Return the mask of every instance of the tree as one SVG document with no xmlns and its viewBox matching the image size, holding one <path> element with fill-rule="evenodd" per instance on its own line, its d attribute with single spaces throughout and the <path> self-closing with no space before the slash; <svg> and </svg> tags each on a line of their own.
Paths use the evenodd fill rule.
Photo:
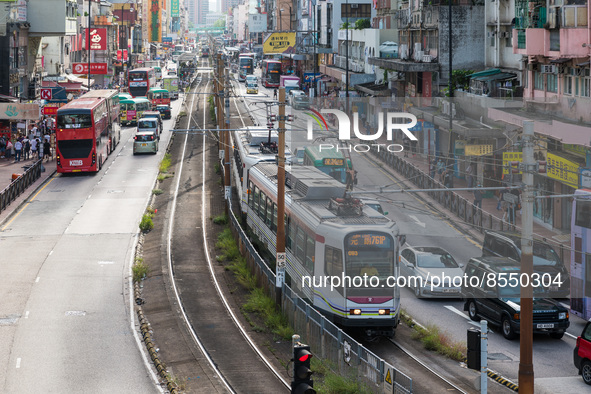
<svg viewBox="0 0 591 394">
<path fill-rule="evenodd" d="M 225 18 L 220 18 L 214 23 L 213 27 L 218 28 L 225 28 L 226 22 Z"/>
</svg>

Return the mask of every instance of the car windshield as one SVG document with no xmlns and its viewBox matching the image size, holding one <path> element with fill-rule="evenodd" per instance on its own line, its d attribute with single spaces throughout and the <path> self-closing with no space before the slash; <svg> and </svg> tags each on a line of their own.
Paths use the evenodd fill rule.
<svg viewBox="0 0 591 394">
<path fill-rule="evenodd" d="M 561 260 L 555 251 L 551 246 L 544 243 L 538 241 L 534 241 L 533 250 L 533 262 L 534 266 L 540 266 L 544 265 L 551 266 L 559 265 Z M 521 239 L 517 238 L 512 238 L 518 248 L 521 250 Z"/>
<path fill-rule="evenodd" d="M 458 264 L 456 262 L 450 254 L 418 254 L 418 267 L 427 268 L 458 268 Z"/>
<path fill-rule="evenodd" d="M 298 150 L 296 154 L 296 157 L 299 158 L 304 158 L 305 150 Z"/>
<path fill-rule="evenodd" d="M 156 128 L 157 126 L 155 121 L 149 120 L 138 121 L 138 128 Z"/>
<path fill-rule="evenodd" d="M 379 213 L 383 213 L 383 210 L 380 204 L 370 203 L 366 204 L 366 205 L 379 212 Z"/>
</svg>

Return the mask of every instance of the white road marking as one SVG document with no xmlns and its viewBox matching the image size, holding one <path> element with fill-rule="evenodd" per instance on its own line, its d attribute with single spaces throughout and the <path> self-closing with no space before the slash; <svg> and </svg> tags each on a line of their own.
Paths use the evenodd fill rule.
<svg viewBox="0 0 591 394">
<path fill-rule="evenodd" d="M 408 215 L 409 217 L 415 221 L 415 223 L 424 228 L 426 227 L 426 225 L 425 223 L 420 221 L 416 216 L 412 215 Z"/>
<path fill-rule="evenodd" d="M 478 327 L 480 327 L 480 324 L 471 320 L 468 316 L 454 307 L 452 306 L 446 305 L 445 308 L 453 312 L 466 319 L 468 322 L 469 323 Z"/>
<path fill-rule="evenodd" d="M 16 365 L 17 370 L 19 367 L 20 369 L 21 362 L 21 358 L 17 358 Z"/>
<path fill-rule="evenodd" d="M 29 315 L 29 311 L 26 311 L 25 314 L 24 318 L 27 319 L 28 319 Z"/>
<path fill-rule="evenodd" d="M 53 251 L 54 250 L 50 251 L 49 256 L 51 256 L 53 252 Z"/>
<path fill-rule="evenodd" d="M 35 281 L 35 283 L 38 283 L 40 279 L 40 277 L 37 277 Z"/>
<path fill-rule="evenodd" d="M 98 264 L 101 265 L 111 265 L 116 263 L 112 261 L 111 261 L 98 261 Z"/>
</svg>

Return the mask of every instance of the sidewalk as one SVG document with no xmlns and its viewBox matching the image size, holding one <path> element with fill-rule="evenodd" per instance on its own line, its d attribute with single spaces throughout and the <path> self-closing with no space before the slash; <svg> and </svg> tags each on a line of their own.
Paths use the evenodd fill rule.
<svg viewBox="0 0 591 394">
<path fill-rule="evenodd" d="M 570 248 L 570 234 L 548 228 L 534 221 L 533 226 L 533 230 L 536 237 L 552 243 L 558 253 L 561 254 L 560 245 Z M 403 160 L 429 175 L 429 166 L 426 156 L 418 154 L 414 157 L 409 151 L 409 157 L 403 157 L 402 153 L 397 154 L 398 158 Z M 503 217 L 503 212 L 497 209 L 498 200 L 495 196 L 482 199 L 482 207 L 483 215 L 491 215 L 499 220 Z M 474 197 L 473 192 L 467 191 L 455 191 L 455 193 L 470 202 L 474 202 Z M 467 187 L 467 181 L 463 179 L 454 178 L 453 182 L 454 188 L 462 188 Z M 570 266 L 570 254 L 566 249 L 562 255 L 563 263 L 568 267 Z M 516 232 L 520 232 L 521 226 L 521 215 L 516 212 Z M 477 231 L 471 231 L 481 239 L 482 234 Z M 459 220 L 455 214 L 450 214 L 450 217 Z M 435 180 L 439 181 L 439 175 L 435 173 Z M 413 184 L 410 188 L 417 188 Z M 473 186 L 477 185 L 475 180 Z M 399 172 L 395 172 L 402 176 Z"/>
<path fill-rule="evenodd" d="M 45 170 L 37 180 L 27 188 L 24 192 L 8 205 L 6 209 L 0 212 L 0 224 L 4 225 L 12 214 L 17 211 L 20 206 L 29 199 L 32 194 L 45 182 L 56 173 L 56 164 L 55 157 L 49 161 L 44 161 L 43 164 Z M 0 190 L 3 190 L 11 184 L 13 174 L 23 174 L 25 171 L 24 166 L 28 166 L 34 164 L 35 161 L 31 159 L 18 162 L 14 162 L 14 156 L 10 159 L 0 158 Z"/>
</svg>

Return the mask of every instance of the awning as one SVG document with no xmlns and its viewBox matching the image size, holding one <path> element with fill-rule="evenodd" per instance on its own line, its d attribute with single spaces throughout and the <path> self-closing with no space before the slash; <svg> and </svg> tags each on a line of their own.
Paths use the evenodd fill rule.
<svg viewBox="0 0 591 394">
<path fill-rule="evenodd" d="M 488 76 L 496 74 L 501 73 L 501 70 L 499 69 L 490 69 L 486 70 L 474 73 L 468 76 L 473 79 L 475 79 L 476 78 Z"/>
<path fill-rule="evenodd" d="M 89 85 L 86 77 L 84 76 L 82 76 L 78 77 L 70 74 L 66 74 L 66 78 L 67 78 L 69 82 L 77 83 L 81 83 L 82 85 L 88 87 Z M 94 83 L 94 79 L 90 79 L 90 85 L 91 87 Z"/>
<path fill-rule="evenodd" d="M 490 75 L 481 76 L 471 79 L 474 80 L 483 82 L 487 82 L 495 80 L 506 80 L 513 79 L 517 78 L 517 74 L 500 72 Z"/>
<path fill-rule="evenodd" d="M 562 64 L 567 62 L 571 60 L 571 58 L 560 58 L 556 59 L 550 59 L 550 63 L 557 64 Z"/>
</svg>

